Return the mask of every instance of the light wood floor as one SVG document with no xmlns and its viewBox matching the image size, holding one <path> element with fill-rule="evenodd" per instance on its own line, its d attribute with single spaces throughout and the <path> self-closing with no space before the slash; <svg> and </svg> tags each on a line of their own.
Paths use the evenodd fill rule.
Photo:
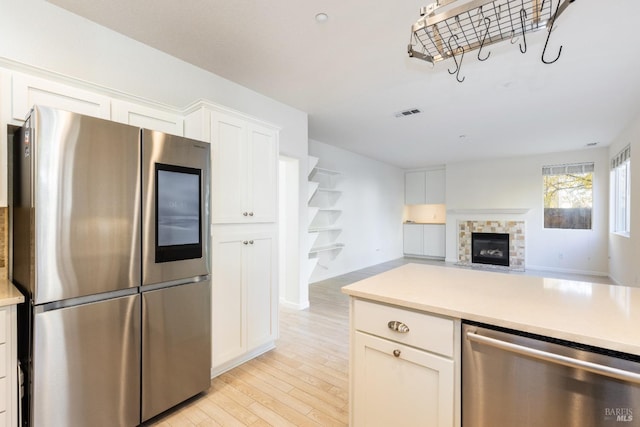
<svg viewBox="0 0 640 427">
<path fill-rule="evenodd" d="M 213 379 L 209 391 L 154 420 L 150 425 L 162 427 L 179 426 L 347 426 L 348 419 L 348 298 L 339 291 L 341 287 L 403 263 L 399 261 L 358 271 L 310 285 L 309 293 L 310 305 L 308 309 L 300 311 L 280 308 L 280 337 L 277 341 L 275 349 Z"/>
<path fill-rule="evenodd" d="M 276 344 L 277 348 L 212 380 L 209 391 L 158 417 L 149 425 L 161 427 L 200 426 L 346 426 L 348 422 L 348 298 L 339 291 L 343 286 L 409 262 L 444 264 L 436 261 L 409 259 L 399 259 L 310 285 L 309 294 L 310 306 L 308 310 L 299 311 L 280 308 L 280 337 Z M 611 283 L 607 278 L 573 276 L 568 278 Z M 526 274 L 538 275 L 533 270 Z"/>
</svg>

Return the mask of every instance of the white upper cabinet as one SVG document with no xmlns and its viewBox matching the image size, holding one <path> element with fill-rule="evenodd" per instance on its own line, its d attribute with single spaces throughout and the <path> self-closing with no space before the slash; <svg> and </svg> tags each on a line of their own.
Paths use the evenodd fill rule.
<svg viewBox="0 0 640 427">
<path fill-rule="evenodd" d="M 243 118 L 214 111 L 211 116 L 212 174 L 212 223 L 265 223 L 276 222 L 277 191 L 278 141 L 276 130 L 250 122 Z"/>
<path fill-rule="evenodd" d="M 445 193 L 445 172 L 444 168 L 439 170 L 429 170 L 425 172 L 426 189 L 425 202 L 427 204 L 444 204 L 446 200 Z"/>
<path fill-rule="evenodd" d="M 112 120 L 122 123 L 179 136 L 183 136 L 183 118 L 180 114 L 134 103 L 126 101 L 113 99 L 112 104 Z"/>
<path fill-rule="evenodd" d="M 52 81 L 15 72 L 12 77 L 12 119 L 23 121 L 30 110 L 36 104 L 51 107 L 100 118 L 111 119 L 111 99 L 105 95 Z"/>
<path fill-rule="evenodd" d="M 212 199 L 211 210 L 213 223 L 226 223 L 243 222 L 249 219 L 248 215 L 241 215 L 248 212 L 247 203 L 246 157 L 247 143 L 246 122 L 237 118 L 218 114 L 212 120 L 211 126 L 212 162 Z"/>
<path fill-rule="evenodd" d="M 425 202 L 426 187 L 425 172 L 423 171 L 417 171 L 413 172 L 405 172 L 405 204 L 409 205 L 420 204 L 424 204 Z"/>
<path fill-rule="evenodd" d="M 278 155 L 277 136 L 273 129 L 250 123 L 247 129 L 248 134 L 247 149 L 248 156 L 247 171 L 247 210 L 252 217 L 253 222 L 275 222 L 276 218 Z"/>
<path fill-rule="evenodd" d="M 444 204 L 446 199 L 445 196 L 445 169 L 431 170 L 411 171 L 405 173 L 405 204 L 409 205 L 420 204 Z"/>
</svg>

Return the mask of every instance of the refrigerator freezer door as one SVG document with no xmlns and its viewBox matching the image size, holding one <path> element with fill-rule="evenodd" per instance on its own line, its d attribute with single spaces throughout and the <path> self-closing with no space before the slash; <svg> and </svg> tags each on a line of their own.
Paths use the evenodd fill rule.
<svg viewBox="0 0 640 427">
<path fill-rule="evenodd" d="M 142 255 L 143 269 L 142 285 L 150 285 L 164 283 L 210 274 L 209 251 L 209 183 L 210 147 L 207 143 L 143 129 L 142 140 L 143 235 L 143 251 Z M 179 171 L 192 170 L 199 172 L 199 190 L 197 181 L 194 191 L 189 185 L 171 187 L 171 182 L 158 194 L 159 182 L 162 178 L 158 170 L 159 166 L 166 172 L 175 169 L 176 174 L 189 179 L 194 175 L 180 173 Z M 164 262 L 157 259 L 159 249 L 172 249 L 180 251 L 180 247 L 193 246 L 181 243 L 194 243 L 196 239 L 198 243 L 200 256 L 186 256 L 174 261 Z M 172 228 L 179 230 L 174 236 L 190 236 L 195 228 L 195 240 L 171 242 L 171 238 L 162 237 L 163 230 Z M 172 219 L 173 224 L 163 224 L 163 209 L 170 205 L 183 208 L 174 209 L 174 213 L 165 216 Z M 194 193 L 199 208 L 193 208 L 193 200 L 189 197 Z M 182 220 L 192 218 L 195 226 L 188 221 Z M 167 200 L 166 195 L 172 195 L 171 200 Z"/>
<path fill-rule="evenodd" d="M 140 294 L 39 313 L 35 313 L 34 332 L 35 338 L 32 381 L 33 393 L 32 426 L 54 425 L 67 426 L 134 426 L 139 424 L 140 408 L 139 394 L 140 386 Z"/>
<path fill-rule="evenodd" d="M 143 315 L 142 412 L 143 422 L 179 403 L 209 388 L 210 384 L 211 362 L 210 280 L 161 289 L 143 293 Z"/>
<path fill-rule="evenodd" d="M 36 107 L 31 117 L 32 137 L 29 159 L 33 165 L 35 220 L 35 254 L 36 276 L 28 281 L 36 287 L 21 283 L 33 292 L 34 303 L 38 304 L 140 286 L 140 186 L 139 182 L 140 160 L 140 129 L 130 126 L 43 107 Z M 15 238 L 16 244 L 31 244 L 31 239 L 25 236 Z"/>
</svg>

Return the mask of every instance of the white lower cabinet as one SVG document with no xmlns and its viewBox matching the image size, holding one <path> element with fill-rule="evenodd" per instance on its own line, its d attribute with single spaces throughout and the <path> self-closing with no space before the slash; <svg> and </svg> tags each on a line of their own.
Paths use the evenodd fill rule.
<svg viewBox="0 0 640 427">
<path fill-rule="evenodd" d="M 244 231 L 238 232 L 214 234 L 213 242 L 212 299 L 212 374 L 216 375 L 253 357 L 274 347 L 274 342 L 277 337 L 276 245 L 275 232 L 261 232 L 255 233 Z"/>
<path fill-rule="evenodd" d="M 403 224 L 403 252 L 407 255 L 413 255 L 434 258 L 445 258 L 445 224 Z"/>
<path fill-rule="evenodd" d="M 459 325 L 454 320 L 386 305 L 359 300 L 352 300 L 353 328 L 352 332 L 351 367 L 353 374 L 351 381 L 351 426 L 410 426 L 453 427 L 459 425 L 459 418 L 456 414 L 459 409 L 458 391 L 459 365 L 459 347 L 455 341 L 459 334 Z"/>
<path fill-rule="evenodd" d="M 16 305 L 11 305 L 0 308 L 0 427 L 17 425 L 18 402 L 17 369 L 17 324 Z"/>
</svg>

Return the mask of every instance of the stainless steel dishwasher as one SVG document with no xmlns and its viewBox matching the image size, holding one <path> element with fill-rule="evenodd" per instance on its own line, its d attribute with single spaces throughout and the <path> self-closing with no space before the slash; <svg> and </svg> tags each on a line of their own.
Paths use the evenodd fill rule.
<svg viewBox="0 0 640 427">
<path fill-rule="evenodd" d="M 464 322 L 462 337 L 462 427 L 632 427 L 640 426 L 640 357 L 525 333 L 476 323 Z"/>
</svg>

